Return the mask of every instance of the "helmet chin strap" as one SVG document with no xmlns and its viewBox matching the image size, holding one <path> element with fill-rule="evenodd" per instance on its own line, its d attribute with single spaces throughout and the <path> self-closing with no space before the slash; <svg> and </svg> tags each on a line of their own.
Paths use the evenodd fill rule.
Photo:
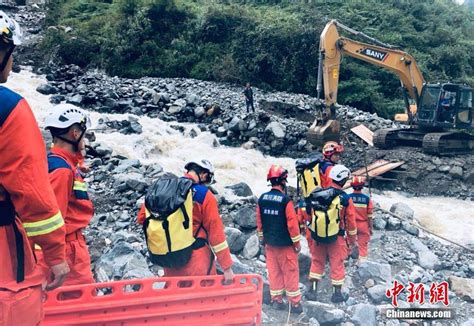
<svg viewBox="0 0 474 326">
<path fill-rule="evenodd" d="M 0 65 L 0 72 L 3 72 L 12 54 L 15 47 L 14 45 L 12 46 L 10 46 L 7 51 Z"/>
<path fill-rule="evenodd" d="M 58 138 L 72 145 L 73 147 L 74 152 L 78 152 L 79 150 L 79 144 L 81 141 L 84 135 L 86 130 L 82 130 L 81 134 L 78 140 L 77 141 L 73 141 L 63 137 L 61 135 L 55 136 Z"/>
</svg>

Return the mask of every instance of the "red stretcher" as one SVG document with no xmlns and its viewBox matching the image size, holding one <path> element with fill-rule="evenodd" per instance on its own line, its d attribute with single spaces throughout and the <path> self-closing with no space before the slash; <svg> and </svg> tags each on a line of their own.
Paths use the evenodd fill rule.
<svg viewBox="0 0 474 326">
<path fill-rule="evenodd" d="M 178 325 L 182 326 L 193 325 L 205 326 L 210 325 L 260 325 L 261 321 L 263 281 L 260 275 L 236 275 L 233 284 L 223 285 L 223 276 L 166 277 L 118 281 L 64 287 L 48 292 L 44 306 L 45 316 L 42 325 Z"/>
</svg>

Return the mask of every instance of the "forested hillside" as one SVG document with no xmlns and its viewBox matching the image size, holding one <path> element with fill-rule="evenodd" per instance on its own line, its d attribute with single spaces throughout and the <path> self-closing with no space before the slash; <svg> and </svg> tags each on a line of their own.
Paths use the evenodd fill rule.
<svg viewBox="0 0 474 326">
<path fill-rule="evenodd" d="M 50 3 L 46 23 L 50 27 L 42 45 L 46 53 L 53 53 L 64 62 L 105 69 L 109 74 L 130 77 L 152 76 L 171 77 L 188 77 L 200 79 L 241 83 L 248 81 L 261 88 L 315 94 L 319 35 L 328 20 L 337 19 L 347 25 L 388 43 L 398 45 L 415 57 L 427 81 L 453 81 L 473 84 L 474 50 L 474 13 L 465 5 L 458 5 L 448 0 L 333 1 L 183 0 L 63 0 Z M 389 72 L 349 58 L 343 60 L 338 103 L 349 104 L 368 111 L 376 111 L 386 117 L 403 107 L 398 79 Z"/>
</svg>

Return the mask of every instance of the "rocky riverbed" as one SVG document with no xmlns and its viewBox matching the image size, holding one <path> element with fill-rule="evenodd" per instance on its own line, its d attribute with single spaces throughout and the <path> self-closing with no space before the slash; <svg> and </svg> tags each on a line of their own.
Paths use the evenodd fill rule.
<svg viewBox="0 0 474 326">
<path fill-rule="evenodd" d="M 95 134 L 87 134 L 90 141 L 87 160 L 92 169 L 87 176 L 90 192 L 96 206 L 96 213 L 86 233 L 93 263 L 94 274 L 98 282 L 113 280 L 148 277 L 161 274 L 160 268 L 151 265 L 148 259 L 141 228 L 134 222 L 138 207 L 151 182 L 169 172 L 161 164 L 117 153 L 116 149 L 98 140 L 102 134 L 136 136 L 139 144 L 141 134 L 150 131 L 139 122 L 144 116 L 166 122 L 184 138 L 194 138 L 207 131 L 214 135 L 215 147 L 227 146 L 258 150 L 266 155 L 296 158 L 301 157 L 316 149 L 306 141 L 306 132 L 322 102 L 306 95 L 278 92 L 266 92 L 256 89 L 257 113 L 247 115 L 241 95 L 241 86 L 186 79 L 143 78 L 134 80 L 109 76 L 99 71 L 85 71 L 75 66 L 58 66 L 53 60 L 34 69 L 46 76 L 47 82 L 37 88 L 38 93 L 49 95 L 51 103 L 69 102 L 93 112 L 96 117 Z M 472 252 L 440 241 L 417 229 L 412 210 L 400 203 L 392 209 L 412 223 L 403 222 L 380 210 L 375 211 L 375 231 L 371 241 L 369 262 L 357 268 L 352 260 L 347 262 L 347 277 L 345 288 L 351 297 L 346 303 L 334 305 L 330 301 L 330 285 L 325 278 L 319 302 L 305 301 L 305 312 L 299 316 L 291 315 L 290 322 L 310 325 L 327 324 L 360 325 L 409 325 L 417 322 L 385 319 L 385 310 L 390 307 L 385 292 L 394 279 L 407 286 L 409 282 L 429 284 L 448 280 L 451 285 L 449 294 L 450 306 L 456 313 L 453 324 L 473 325 L 474 269 Z M 337 114 L 341 121 L 346 152 L 342 160 L 353 170 L 376 159 L 403 160 L 405 173 L 401 173 L 397 182 L 374 184 L 377 188 L 408 192 L 414 195 L 440 195 L 472 200 L 474 196 L 474 157 L 470 155 L 442 158 L 423 154 L 420 149 L 402 148 L 381 151 L 366 145 L 348 130 L 361 122 L 371 130 L 393 126 L 392 122 L 350 107 L 340 106 Z M 235 273 L 258 273 L 266 278 L 264 250 L 258 244 L 255 229 L 255 207 L 257 195 L 246 183 L 227 184 L 217 195 L 229 245 L 233 254 Z M 34 11 L 23 7 L 16 11 L 16 18 L 27 27 L 28 43 L 33 46 L 42 35 L 39 23 L 43 16 L 41 10 Z M 267 290 L 264 297 L 264 324 L 283 325 L 287 320 L 287 313 L 275 311 L 268 305 Z M 310 258 L 306 245 L 300 255 L 301 289 L 305 291 Z M 24 63 L 35 64 L 39 62 L 27 49 L 18 56 Z M 401 307 L 409 307 L 407 295 L 401 295 L 399 299 Z M 433 321 L 433 325 L 445 324 L 443 321 Z"/>
</svg>

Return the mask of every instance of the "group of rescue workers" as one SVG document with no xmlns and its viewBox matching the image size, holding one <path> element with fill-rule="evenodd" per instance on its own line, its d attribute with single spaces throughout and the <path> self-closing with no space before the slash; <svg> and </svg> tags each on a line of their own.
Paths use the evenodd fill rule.
<svg viewBox="0 0 474 326">
<path fill-rule="evenodd" d="M 59 104 L 46 119 L 45 127 L 52 135 L 52 146 L 48 155 L 38 125 L 28 104 L 22 96 L 0 85 L 0 264 L 0 325 L 38 325 L 42 319 L 42 293 L 64 285 L 95 283 L 91 270 L 91 261 L 83 233 L 94 214 L 93 204 L 89 197 L 83 175 L 87 168 L 84 162 L 85 150 L 84 135 L 90 124 L 88 117 L 83 111 L 69 104 Z M 350 171 L 338 162 L 344 146 L 335 142 L 329 142 L 323 147 L 321 159 L 297 161 L 298 192 L 300 187 L 303 193 L 295 211 L 292 199 L 286 194 L 288 171 L 280 166 L 272 165 L 267 176 L 272 189 L 260 196 L 256 210 L 257 230 L 259 238 L 265 249 L 272 304 L 277 309 L 285 309 L 283 298 L 285 293 L 294 313 L 302 311 L 299 281 L 298 254 L 301 250 L 300 233 L 306 234 L 312 258 L 309 279 L 311 283 L 308 299 L 316 299 L 317 284 L 323 276 L 327 257 L 329 259 L 331 280 L 334 287 L 332 302 L 342 302 L 348 298 L 341 290 L 345 278 L 344 262 L 350 253 L 359 252 L 359 261 L 366 259 L 368 242 L 372 231 L 372 201 L 361 191 L 365 181 L 360 177 L 353 177 L 351 184 L 354 190 L 352 194 L 346 194 L 342 189 L 350 177 Z M 138 223 L 142 224 L 151 261 L 163 267 L 165 276 L 183 276 L 216 274 L 215 256 L 223 271 L 225 283 L 233 281 L 232 260 L 216 198 L 208 186 L 214 182 L 214 167 L 208 160 L 197 160 L 186 163 L 184 177 L 161 177 L 150 186 L 137 217 Z M 21 44 L 21 31 L 16 22 L 0 10 L 0 83 L 6 83 L 12 68 L 14 47 Z"/>
</svg>

